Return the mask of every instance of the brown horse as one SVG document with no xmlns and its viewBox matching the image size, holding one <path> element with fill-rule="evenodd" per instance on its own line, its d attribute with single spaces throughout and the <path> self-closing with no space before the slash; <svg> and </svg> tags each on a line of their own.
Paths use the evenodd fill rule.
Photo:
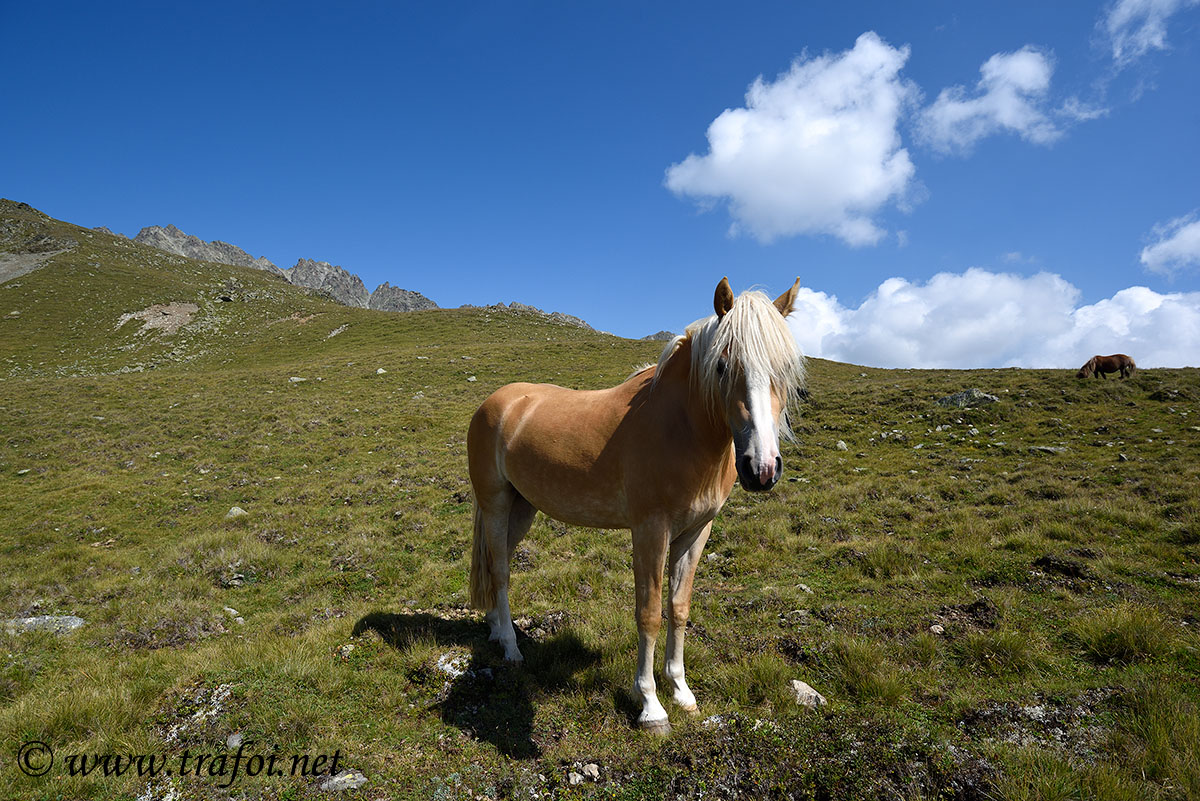
<svg viewBox="0 0 1200 801">
<path fill-rule="evenodd" d="M 1119 372 L 1122 379 L 1133 374 L 1136 369 L 1136 364 L 1130 356 L 1123 354 L 1115 354 L 1106 356 L 1097 355 L 1088 360 L 1077 373 L 1077 378 L 1085 378 L 1089 377 L 1104 378 L 1106 373 Z"/>
<path fill-rule="evenodd" d="M 772 303 L 762 292 L 746 292 L 735 299 L 727 279 L 721 279 L 714 296 L 715 315 L 695 322 L 665 347 L 656 366 L 646 367 L 615 388 L 581 392 L 547 384 L 510 384 L 499 389 L 485 401 L 471 420 L 467 442 L 470 474 L 475 501 L 470 587 L 472 604 L 486 610 L 492 639 L 501 642 L 507 660 L 521 661 L 508 600 L 510 556 L 528 530 L 537 510 L 563 522 L 587 527 L 631 529 L 639 648 L 634 694 L 642 703 L 639 726 L 662 734 L 670 730 L 667 713 L 657 698 L 653 669 L 655 644 L 660 625 L 664 566 L 670 575 L 665 674 L 672 683 L 674 701 L 690 713 L 699 711 L 684 677 L 683 642 L 695 571 L 714 518 L 728 498 L 736 477 L 747 491 L 765 491 L 774 486 L 783 470 L 778 444 L 788 405 L 794 401 L 803 381 L 803 359 L 784 318 L 792 311 L 800 280 Z"/>
</svg>

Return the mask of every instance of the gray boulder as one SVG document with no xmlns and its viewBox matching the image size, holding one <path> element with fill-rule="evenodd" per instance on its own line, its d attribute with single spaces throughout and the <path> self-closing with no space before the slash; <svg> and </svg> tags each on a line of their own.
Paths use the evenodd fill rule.
<svg viewBox="0 0 1200 801">
<path fill-rule="evenodd" d="M 936 400 L 937 405 L 946 407 L 963 408 L 975 407 L 998 402 L 999 398 L 974 388 L 971 388 Z"/>
</svg>

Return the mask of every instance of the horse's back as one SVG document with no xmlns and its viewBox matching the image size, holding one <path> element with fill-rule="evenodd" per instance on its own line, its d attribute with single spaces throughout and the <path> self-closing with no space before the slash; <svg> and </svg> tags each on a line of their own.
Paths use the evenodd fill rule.
<svg viewBox="0 0 1200 801">
<path fill-rule="evenodd" d="M 477 497 L 510 486 L 539 510 L 566 522 L 605 528 L 627 527 L 624 500 L 622 447 L 615 441 L 630 406 L 623 385 L 605 390 L 573 390 L 550 384 L 515 383 L 499 388 L 477 410 L 468 432 L 469 468 Z"/>
</svg>

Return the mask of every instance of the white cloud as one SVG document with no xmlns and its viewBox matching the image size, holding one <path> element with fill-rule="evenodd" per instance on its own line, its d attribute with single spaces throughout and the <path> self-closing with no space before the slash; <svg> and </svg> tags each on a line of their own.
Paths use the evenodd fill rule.
<svg viewBox="0 0 1200 801">
<path fill-rule="evenodd" d="M 897 130 L 898 121 L 917 96 L 916 86 L 898 76 L 909 55 L 908 48 L 893 48 L 871 31 L 860 36 L 850 51 L 797 60 L 772 83 L 760 77 L 748 88 L 745 107 L 723 111 L 707 129 L 709 152 L 702 156 L 694 154 L 667 169 L 665 183 L 673 193 L 710 203 L 726 198 L 734 234 L 745 230 L 763 242 L 798 234 L 831 234 L 854 246 L 876 244 L 885 234 L 872 218 L 885 204 L 903 202 L 915 170 Z"/>
<path fill-rule="evenodd" d="M 1061 137 L 1062 131 L 1045 108 L 1053 67 L 1052 57 L 1037 49 L 1027 45 L 1016 52 L 994 54 L 980 68 L 981 76 L 973 97 L 960 85 L 942 90 L 932 105 L 920 112 L 916 127 L 918 137 L 936 149 L 945 152 L 967 152 L 979 140 L 1000 131 L 1010 131 L 1036 144 L 1048 144 Z M 1065 103 L 1059 113 L 1072 119 L 1093 118 L 1104 112 L 1087 108 L 1073 97 Z"/>
<path fill-rule="evenodd" d="M 1200 293 L 1161 294 L 1144 287 L 1130 287 L 1094 304 L 1079 306 L 1080 291 L 1058 275 L 1043 272 L 1029 277 L 974 268 L 960 274 L 942 273 L 919 285 L 898 277 L 886 280 L 857 308 L 844 307 L 834 296 L 807 289 L 801 291 L 795 312 L 787 319 L 806 355 L 880 367 L 968 368 L 1017 366 L 1076 368 L 1094 354 L 1127 352 L 1143 367 L 1196 365 L 1200 360 Z"/>
<path fill-rule="evenodd" d="M 1200 267 L 1200 213 L 1194 212 L 1190 215 L 1175 219 L 1163 225 L 1155 226 L 1154 233 L 1158 241 L 1143 249 L 1140 256 L 1141 263 L 1152 272 L 1168 275 L 1190 268 Z"/>
<path fill-rule="evenodd" d="M 1163 50 L 1167 48 L 1167 19 L 1184 8 L 1199 4 L 1200 0 L 1116 0 L 1098 24 L 1108 37 L 1114 62 L 1120 67 L 1127 66 L 1153 50 Z"/>
</svg>

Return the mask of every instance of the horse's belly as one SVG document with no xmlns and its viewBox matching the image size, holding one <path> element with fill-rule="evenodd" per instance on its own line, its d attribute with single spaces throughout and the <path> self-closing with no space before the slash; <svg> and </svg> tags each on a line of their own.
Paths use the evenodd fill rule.
<svg viewBox="0 0 1200 801">
<path fill-rule="evenodd" d="M 609 480 L 585 471 L 542 463 L 534 470 L 526 470 L 517 465 L 510 464 L 507 477 L 516 490 L 538 510 L 553 518 L 569 524 L 599 528 L 628 528 L 630 524 L 627 517 L 624 493 Z"/>
</svg>

